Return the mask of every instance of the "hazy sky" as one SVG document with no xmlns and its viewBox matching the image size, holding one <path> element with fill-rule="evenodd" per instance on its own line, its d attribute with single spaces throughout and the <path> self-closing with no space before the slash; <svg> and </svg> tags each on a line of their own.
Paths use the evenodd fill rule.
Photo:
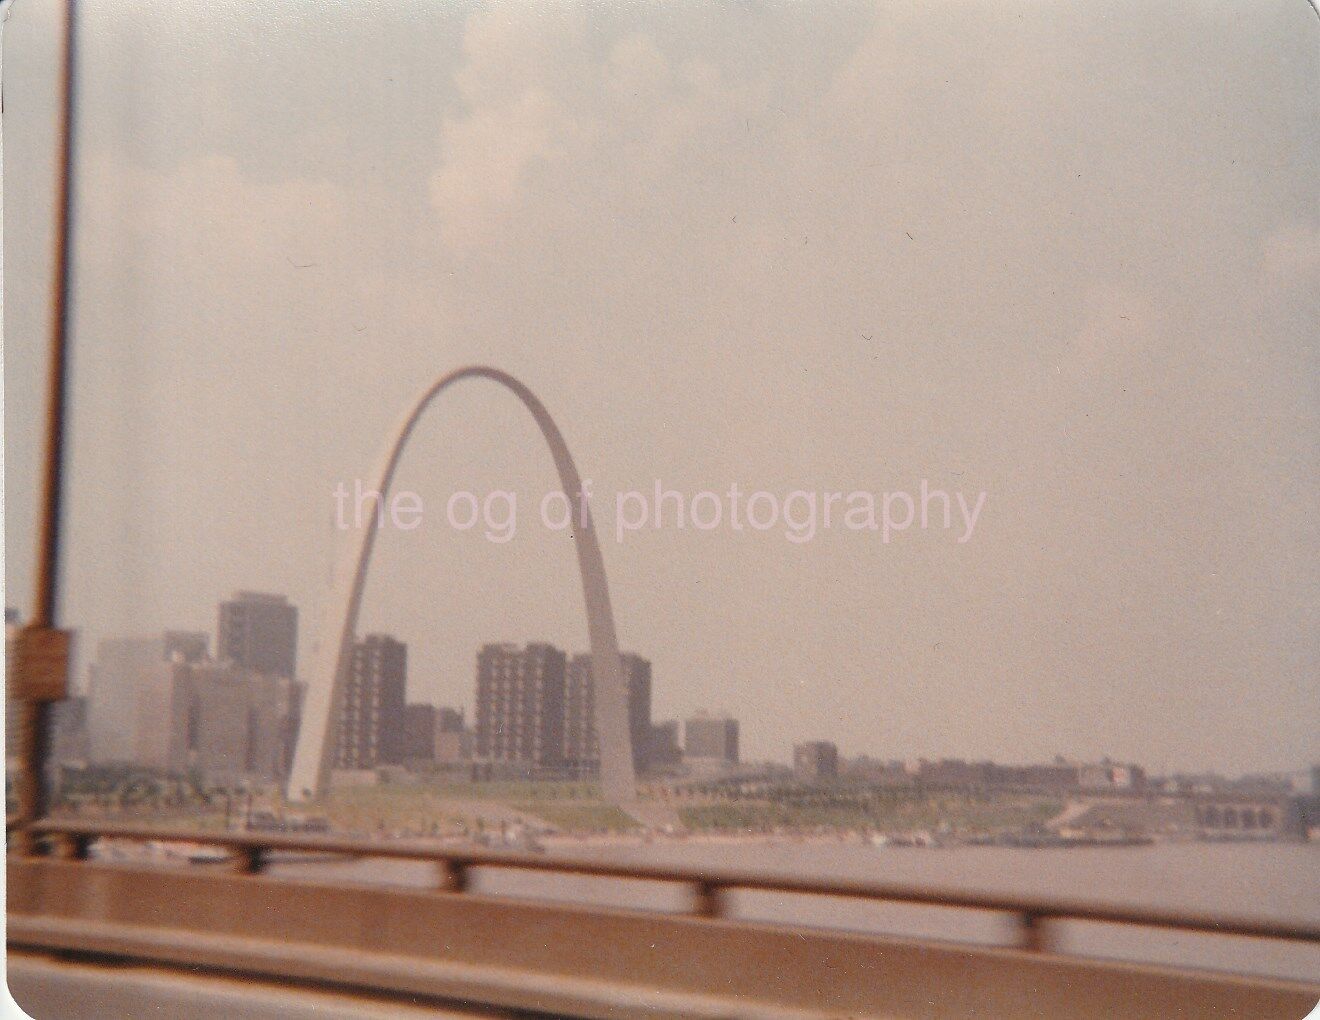
<svg viewBox="0 0 1320 1020">
<path fill-rule="evenodd" d="M 725 708 L 741 718 L 746 756 L 785 758 L 794 739 L 833 737 L 845 753 L 1029 759 L 1109 754 L 1163 768 L 1294 769 L 1320 758 L 1317 325 L 1320 299 L 1320 20 L 1302 0 L 1142 3 L 506 5 L 411 3 L 84 3 L 66 615 L 88 651 L 100 635 L 183 627 L 213 630 L 216 601 L 238 587 L 288 592 L 303 612 L 301 662 L 309 667 L 331 559 L 334 484 L 366 477 L 386 433 L 409 400 L 437 374 L 475 360 L 509 369 L 543 398 L 605 506 L 617 488 L 876 491 L 933 487 L 988 495 L 972 540 L 914 528 L 884 544 L 876 533 L 834 530 L 797 545 L 775 532 L 645 530 L 603 546 L 622 644 L 654 660 L 658 717 Z M 587 645 L 570 539 L 536 525 L 535 504 L 555 479 L 534 423 L 508 394 L 478 381 L 448 394 L 419 427 L 398 480 L 425 500 L 423 526 L 381 536 L 362 622 L 409 642 L 410 697 L 469 704 L 476 646 L 493 638 Z M 6 600 L 28 611 L 49 241 L 56 3 L 19 0 L 4 27 Z M 505 545 L 447 528 L 443 506 L 454 489 L 519 491 L 519 533 Z"/>
</svg>

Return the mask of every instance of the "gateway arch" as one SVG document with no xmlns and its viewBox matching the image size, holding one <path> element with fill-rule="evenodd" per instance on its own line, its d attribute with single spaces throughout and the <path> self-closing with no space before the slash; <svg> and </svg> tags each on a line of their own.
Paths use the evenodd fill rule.
<svg viewBox="0 0 1320 1020">
<path fill-rule="evenodd" d="M 347 686 L 363 590 L 378 527 L 367 525 L 340 552 L 320 634 L 320 644 L 305 697 L 296 748 L 287 788 L 289 800 L 315 799 L 327 792 L 334 751 L 332 722 L 340 714 Z M 572 529 L 585 600 L 595 691 L 595 713 L 600 752 L 600 774 L 604 798 L 619 805 L 635 800 L 635 778 L 624 683 L 603 561 L 593 521 L 588 513 L 587 525 Z M 431 402 L 449 386 L 468 377 L 492 380 L 514 393 L 534 417 L 550 449 L 564 493 L 572 504 L 581 488 L 580 477 L 561 434 L 544 406 L 528 388 L 506 373 L 488 366 L 469 366 L 441 376 L 424 391 L 396 427 L 373 476 L 381 501 L 387 500 L 392 477 L 414 427 Z"/>
</svg>

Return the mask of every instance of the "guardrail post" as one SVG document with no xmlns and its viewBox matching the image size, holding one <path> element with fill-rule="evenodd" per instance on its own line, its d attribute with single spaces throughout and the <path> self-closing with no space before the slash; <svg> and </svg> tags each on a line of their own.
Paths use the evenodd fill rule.
<svg viewBox="0 0 1320 1020">
<path fill-rule="evenodd" d="M 707 881 L 696 881 L 693 886 L 693 900 L 692 913 L 697 916 L 714 918 L 721 916 L 722 911 L 721 896 L 721 890 L 719 886 Z"/>
<path fill-rule="evenodd" d="M 437 861 L 438 882 L 437 886 L 440 891 L 458 893 L 466 891 L 469 879 L 467 866 L 465 862 L 457 860 L 443 859 Z"/>
<path fill-rule="evenodd" d="M 1019 928 L 1019 947 L 1032 952 L 1044 952 L 1048 947 L 1048 940 L 1044 929 L 1048 920 L 1048 915 L 1023 910 L 1018 916 Z"/>
<path fill-rule="evenodd" d="M 230 851 L 233 864 L 233 870 L 239 874 L 253 875 L 260 874 L 264 865 L 265 850 L 259 846 L 233 846 Z"/>
<path fill-rule="evenodd" d="M 90 846 L 93 837 L 84 833 L 71 833 L 56 839 L 56 853 L 60 859 L 76 861 L 84 861 L 88 859 Z"/>
</svg>

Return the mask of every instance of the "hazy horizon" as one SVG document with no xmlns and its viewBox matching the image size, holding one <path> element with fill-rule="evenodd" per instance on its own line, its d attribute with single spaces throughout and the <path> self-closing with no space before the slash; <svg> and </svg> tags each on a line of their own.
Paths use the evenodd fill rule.
<svg viewBox="0 0 1320 1020">
<path fill-rule="evenodd" d="M 252 5 L 248 20 L 200 3 L 121 5 L 81 2 L 77 233 L 64 623 L 79 630 L 78 687 L 100 637 L 177 629 L 215 631 L 215 604 L 237 589 L 283 592 L 300 608 L 299 664 L 306 680 L 336 537 L 334 486 L 364 481 L 397 417 L 436 375 L 473 362 L 505 368 L 542 398 L 598 495 L 633 489 L 914 492 L 920 484 L 986 498 L 973 534 L 830 530 L 798 544 L 772 531 L 646 529 L 601 539 L 622 647 L 653 660 L 657 719 L 721 709 L 741 719 L 745 757 L 787 760 L 793 741 L 832 738 L 846 755 L 1021 760 L 1110 755 L 1158 770 L 1293 771 L 1320 760 L 1317 315 L 1320 311 L 1320 20 L 1303 2 L 873 7 L 867 4 L 699 6 Z M 534 523 L 555 471 L 530 416 L 497 387 L 473 381 L 444 396 L 417 428 L 396 483 L 425 500 L 423 526 L 381 533 L 359 632 L 386 631 L 409 644 L 409 698 L 471 707 L 476 649 L 484 642 L 542 640 L 585 651 L 583 599 L 568 535 Z M 4 33 L 5 443 L 6 602 L 28 615 L 47 303 L 57 3 L 24 0 L 9 9 Z M 507 544 L 442 525 L 453 490 L 517 489 L 520 527 Z"/>
</svg>

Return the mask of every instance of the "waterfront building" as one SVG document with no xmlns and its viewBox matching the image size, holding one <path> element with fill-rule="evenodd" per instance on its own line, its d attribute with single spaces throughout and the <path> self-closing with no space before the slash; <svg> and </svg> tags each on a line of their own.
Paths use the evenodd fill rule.
<svg viewBox="0 0 1320 1020">
<path fill-rule="evenodd" d="M 530 643 L 521 649 L 510 643 L 484 645 L 477 655 L 477 670 L 475 754 L 477 758 L 490 762 L 536 767 L 559 767 L 563 758 L 563 746 L 566 656 L 563 651 L 544 643 Z"/>
<path fill-rule="evenodd" d="M 354 645 L 349 677 L 343 703 L 335 729 L 335 768 L 349 770 L 370 769 L 382 764 L 397 764 L 403 760 L 405 747 L 405 701 L 407 648 L 405 644 L 386 634 L 372 634 Z"/>
</svg>

